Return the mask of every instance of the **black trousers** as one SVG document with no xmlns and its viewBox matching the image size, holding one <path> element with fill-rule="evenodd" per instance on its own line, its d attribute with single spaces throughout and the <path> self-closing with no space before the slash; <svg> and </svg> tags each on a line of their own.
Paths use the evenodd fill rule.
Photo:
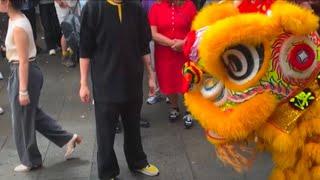
<svg viewBox="0 0 320 180">
<path fill-rule="evenodd" d="M 146 154 L 144 153 L 142 144 L 141 139 L 140 126 L 142 99 L 138 102 L 118 103 L 101 103 L 97 102 L 95 103 L 96 125 L 97 141 L 98 149 L 97 154 L 98 174 L 100 179 L 107 178 L 111 178 L 119 175 L 120 171 L 115 152 L 113 147 L 115 138 L 115 129 L 120 115 L 121 116 L 124 132 L 124 151 L 128 166 L 130 170 L 134 170 L 143 168 L 148 165 Z"/>
<path fill-rule="evenodd" d="M 28 19 L 30 22 L 33 32 L 34 39 L 36 42 L 37 36 L 36 20 L 36 14 L 34 6 L 33 8 L 26 10 L 22 10 L 22 11 Z"/>
<path fill-rule="evenodd" d="M 200 0 L 199 7 L 199 9 L 203 8 L 204 4 L 205 6 L 206 0 Z"/>
<path fill-rule="evenodd" d="M 55 49 L 59 46 L 61 35 L 61 31 L 60 26 L 57 15 L 54 3 L 51 3 L 47 4 L 39 4 L 41 22 L 44 29 L 45 43 L 46 41 L 47 48 L 48 50 Z"/>
<path fill-rule="evenodd" d="M 8 23 L 8 16 L 6 14 L 2 13 L 0 13 L 0 28 L 1 26 L 0 31 L 0 47 L 5 45 L 6 31 L 7 33 Z"/>
</svg>

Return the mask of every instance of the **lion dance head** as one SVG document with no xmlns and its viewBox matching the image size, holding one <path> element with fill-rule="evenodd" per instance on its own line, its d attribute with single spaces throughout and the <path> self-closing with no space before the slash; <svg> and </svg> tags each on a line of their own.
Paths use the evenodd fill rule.
<svg viewBox="0 0 320 180">
<path fill-rule="evenodd" d="M 240 2 L 225 1 L 214 3 L 204 8 L 197 16 L 192 25 L 192 30 L 188 36 L 184 52 L 190 61 L 186 63 L 183 72 L 188 84 L 188 90 L 185 94 L 185 103 L 188 109 L 204 128 L 208 140 L 215 145 L 219 146 L 225 144 L 247 140 L 255 136 L 256 132 L 265 124 L 272 121 L 274 115 L 281 105 L 287 103 L 296 109 L 304 110 L 314 99 L 313 93 L 308 87 L 317 77 L 320 70 L 319 46 L 320 42 L 317 33 L 319 18 L 310 10 L 285 1 L 263 0 L 244 0 Z M 273 123 L 289 133 L 294 127 L 294 123 L 281 123 Z"/>
</svg>

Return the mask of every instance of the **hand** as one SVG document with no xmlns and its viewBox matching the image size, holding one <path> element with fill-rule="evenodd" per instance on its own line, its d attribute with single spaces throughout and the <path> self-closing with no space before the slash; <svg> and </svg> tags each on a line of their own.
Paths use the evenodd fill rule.
<svg viewBox="0 0 320 180">
<path fill-rule="evenodd" d="M 87 85 L 81 85 L 79 93 L 80 98 L 83 103 L 90 103 L 91 98 L 90 97 L 90 91 Z"/>
<path fill-rule="evenodd" d="M 156 85 L 155 76 L 153 75 L 152 74 L 149 78 L 148 84 L 149 86 L 149 96 L 154 96 L 156 93 Z"/>
<path fill-rule="evenodd" d="M 183 40 L 177 39 L 173 40 L 175 41 L 174 45 L 171 46 L 171 47 L 174 51 L 181 52 L 184 44 L 186 42 Z"/>
<path fill-rule="evenodd" d="M 69 5 L 63 0 L 62 0 L 58 2 L 58 4 L 60 7 L 66 9 L 64 8 L 69 8 Z"/>
<path fill-rule="evenodd" d="M 19 102 L 21 106 L 28 106 L 26 105 L 30 104 L 30 102 L 29 95 L 19 95 Z"/>
<path fill-rule="evenodd" d="M 171 47 L 175 45 L 177 41 L 176 39 L 174 39 L 170 40 L 169 48 L 170 47 Z"/>
<path fill-rule="evenodd" d="M 305 8 L 308 9 L 312 9 L 311 4 L 310 6 L 310 2 L 302 2 L 300 5 Z"/>
</svg>

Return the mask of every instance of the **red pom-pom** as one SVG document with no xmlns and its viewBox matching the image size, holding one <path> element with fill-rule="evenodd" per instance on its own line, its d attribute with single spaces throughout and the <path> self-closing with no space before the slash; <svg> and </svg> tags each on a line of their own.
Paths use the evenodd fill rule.
<svg viewBox="0 0 320 180">
<path fill-rule="evenodd" d="M 191 83 L 192 79 L 191 81 L 192 77 L 191 74 L 188 74 L 184 76 L 182 84 L 182 89 L 183 93 L 185 93 L 189 91 Z"/>
<path fill-rule="evenodd" d="M 186 41 L 183 48 L 183 52 L 186 58 L 189 59 L 189 56 L 191 52 L 191 49 L 196 39 L 196 31 L 190 31 L 187 36 Z"/>
<path fill-rule="evenodd" d="M 270 10 L 271 6 L 274 2 L 276 0 L 241 0 L 243 1 L 239 4 L 238 8 L 241 13 L 261 13 L 265 14 Z"/>
</svg>

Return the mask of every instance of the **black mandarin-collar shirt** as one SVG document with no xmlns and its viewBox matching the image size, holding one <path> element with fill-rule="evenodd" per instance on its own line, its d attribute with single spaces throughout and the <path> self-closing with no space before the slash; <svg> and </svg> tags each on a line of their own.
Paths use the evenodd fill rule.
<svg viewBox="0 0 320 180">
<path fill-rule="evenodd" d="M 147 18 L 139 4 L 127 2 L 121 4 L 120 6 L 111 4 L 105 1 L 88 1 L 82 12 L 82 18 L 80 34 L 80 56 L 83 58 L 89 58 L 91 67 L 91 75 L 93 87 L 93 95 L 96 102 L 110 102 L 115 103 L 142 100 L 142 86 L 144 66 L 142 56 L 150 53 L 149 44 L 151 40 L 151 33 Z"/>
</svg>

